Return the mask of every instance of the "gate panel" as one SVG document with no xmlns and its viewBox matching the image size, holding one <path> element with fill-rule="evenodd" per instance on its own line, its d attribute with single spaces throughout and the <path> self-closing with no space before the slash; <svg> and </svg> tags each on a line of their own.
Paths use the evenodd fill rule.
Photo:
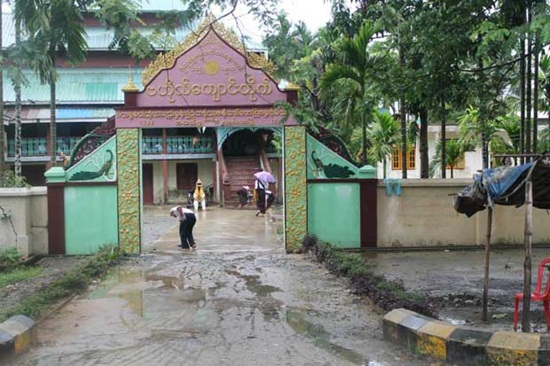
<svg viewBox="0 0 550 366">
<path fill-rule="evenodd" d="M 64 193 L 67 204 L 65 207 L 65 225 L 66 229 L 65 236 L 66 254 L 72 255 L 91 254 L 98 252 L 100 247 L 107 244 L 116 244 L 118 240 L 117 209 L 117 186 L 113 184 L 111 185 L 95 185 L 67 186 Z"/>
<path fill-rule="evenodd" d="M 306 162 L 306 131 L 304 126 L 285 126 L 284 131 L 284 157 L 285 195 L 285 243 L 287 253 L 301 248 L 301 242 L 303 238 L 307 233 L 307 197 Z"/>
<path fill-rule="evenodd" d="M 123 253 L 130 254 L 139 254 L 141 250 L 141 244 L 140 235 L 141 231 L 140 212 L 140 189 L 141 185 L 140 178 L 140 155 L 138 146 L 141 146 L 139 140 L 140 129 L 117 129 L 118 192 L 118 215 L 119 237 L 119 247 Z"/>
</svg>

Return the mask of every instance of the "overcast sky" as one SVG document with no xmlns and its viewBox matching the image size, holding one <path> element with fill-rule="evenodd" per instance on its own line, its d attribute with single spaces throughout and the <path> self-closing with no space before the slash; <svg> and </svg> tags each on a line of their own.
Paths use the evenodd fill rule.
<svg viewBox="0 0 550 366">
<path fill-rule="evenodd" d="M 280 8 L 286 12 L 290 21 L 295 24 L 301 20 L 305 22 L 310 31 L 315 32 L 330 20 L 330 4 L 323 0 L 280 0 Z M 237 8 L 236 15 L 240 22 L 239 26 L 243 29 L 241 30 L 258 42 L 263 39 L 264 31 L 259 27 L 259 23 L 252 16 L 248 14 L 248 9 L 241 6 Z M 224 23 L 228 26 L 235 27 L 235 23 L 234 19 L 227 19 Z M 2 7 L 5 12 L 9 11 L 9 6 L 5 2 Z M 163 1 L 161 0 L 148 0 L 151 1 Z M 4 2 L 5 0 L 0 0 Z"/>
<path fill-rule="evenodd" d="M 280 6 L 287 14 L 290 21 L 295 24 L 301 20 L 305 22 L 310 31 L 315 32 L 329 21 L 331 16 L 330 9 L 330 4 L 323 0 L 280 0 Z M 253 16 L 248 14 L 248 10 L 242 6 L 237 7 L 235 14 L 239 21 L 239 26 L 243 32 L 256 41 L 261 41 L 265 32 L 260 27 L 258 21 L 253 18 Z M 235 28 L 235 19 L 228 17 L 224 23 L 227 26 Z"/>
</svg>

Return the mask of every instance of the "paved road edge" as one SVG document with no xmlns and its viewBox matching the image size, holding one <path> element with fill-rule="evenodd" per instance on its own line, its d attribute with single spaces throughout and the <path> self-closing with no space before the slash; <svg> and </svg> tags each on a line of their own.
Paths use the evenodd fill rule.
<svg viewBox="0 0 550 366">
<path fill-rule="evenodd" d="M 1 323 L 0 324 L 0 355 L 15 354 L 19 354 L 24 352 L 30 348 L 32 341 L 32 337 L 35 321 L 24 315 L 16 315 Z"/>
<path fill-rule="evenodd" d="M 507 331 L 490 331 L 465 328 L 426 317 L 412 311 L 404 309 L 395 309 L 385 315 L 382 322 L 384 339 L 407 348 L 413 352 L 432 356 L 434 358 L 460 365 L 527 365 L 550 366 L 550 334 L 542 333 L 519 333 Z"/>
</svg>

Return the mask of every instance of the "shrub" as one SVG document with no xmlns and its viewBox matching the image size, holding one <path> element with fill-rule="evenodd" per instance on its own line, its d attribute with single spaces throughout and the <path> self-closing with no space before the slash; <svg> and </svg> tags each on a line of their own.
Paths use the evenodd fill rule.
<svg viewBox="0 0 550 366">
<path fill-rule="evenodd" d="M 8 309 L 0 309 L 0 322 L 15 314 L 23 314 L 36 319 L 42 314 L 51 306 L 60 300 L 69 296 L 74 293 L 79 293 L 87 289 L 89 284 L 94 280 L 100 278 L 107 273 L 110 267 L 118 262 L 120 258 L 120 254 L 117 247 L 102 247 L 98 253 L 91 257 L 83 264 L 71 270 L 57 280 L 49 286 L 27 298 L 24 299 L 17 307 Z"/>
<path fill-rule="evenodd" d="M 3 170 L 5 171 L 0 171 L 0 187 L 5 188 L 20 188 L 29 187 L 29 185 L 26 181 L 24 177 L 18 177 L 16 176 L 14 171 L 10 170 Z"/>
<path fill-rule="evenodd" d="M 0 251 L 0 272 L 7 272 L 12 270 L 20 265 L 21 265 L 21 261 L 22 257 L 15 247 Z"/>
<path fill-rule="evenodd" d="M 314 255 L 317 261 L 325 264 L 325 266 L 331 273 L 348 278 L 351 286 L 357 295 L 369 297 L 376 305 L 387 311 L 397 308 L 405 308 L 419 313 L 428 316 L 436 317 L 436 312 L 424 295 L 418 292 L 407 290 L 401 281 L 395 280 L 388 280 L 384 276 L 375 273 L 372 266 L 358 253 L 351 253 L 340 250 L 328 243 L 320 241 L 315 236 L 305 236 L 303 242 L 304 248 L 308 248 Z"/>
</svg>

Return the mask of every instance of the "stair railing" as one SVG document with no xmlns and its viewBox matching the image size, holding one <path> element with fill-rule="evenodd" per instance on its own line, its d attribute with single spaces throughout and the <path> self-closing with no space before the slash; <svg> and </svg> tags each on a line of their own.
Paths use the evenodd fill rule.
<svg viewBox="0 0 550 366">
<path fill-rule="evenodd" d="M 223 181 L 221 183 L 222 191 L 221 203 L 224 207 L 225 205 L 226 198 L 229 199 L 231 194 L 230 189 L 231 188 L 229 179 L 229 175 L 226 164 L 222 149 L 218 149 L 218 158 L 220 165 L 221 180 Z"/>
</svg>

